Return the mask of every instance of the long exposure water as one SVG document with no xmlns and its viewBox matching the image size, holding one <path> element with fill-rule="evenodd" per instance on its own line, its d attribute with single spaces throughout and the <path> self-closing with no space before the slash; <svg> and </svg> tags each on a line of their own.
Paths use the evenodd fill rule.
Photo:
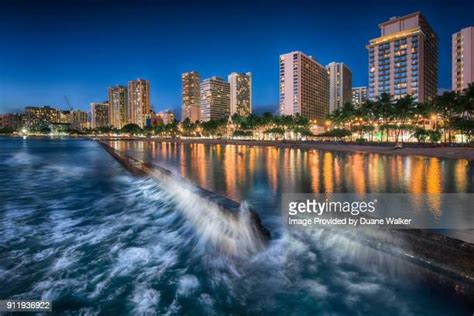
<svg viewBox="0 0 474 316">
<path fill-rule="evenodd" d="M 53 299 L 53 311 L 62 314 L 195 314 L 243 314 L 312 315 L 316 314 L 471 315 L 470 308 L 464 300 L 410 275 L 403 264 L 342 235 L 321 231 L 287 230 L 281 223 L 278 208 L 281 192 L 435 192 L 473 192 L 473 169 L 469 162 L 429 158 L 352 154 L 241 146 L 181 145 L 149 142 L 115 142 L 114 146 L 146 160 L 153 160 L 205 187 L 237 200 L 246 200 L 256 208 L 272 235 L 269 246 L 263 251 L 253 255 L 228 256 L 209 243 L 184 214 L 181 203 L 155 180 L 133 177 L 95 142 L 82 140 L 0 138 L 0 298 Z"/>
</svg>

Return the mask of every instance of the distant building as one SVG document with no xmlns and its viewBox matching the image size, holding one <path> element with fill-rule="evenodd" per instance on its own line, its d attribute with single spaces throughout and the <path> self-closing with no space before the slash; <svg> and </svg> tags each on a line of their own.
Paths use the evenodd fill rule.
<svg viewBox="0 0 474 316">
<path fill-rule="evenodd" d="M 333 62 L 326 66 L 329 74 L 330 89 L 329 92 L 329 111 L 332 112 L 336 109 L 341 108 L 344 104 L 352 101 L 352 73 L 350 69 L 343 63 L 339 63 Z"/>
<path fill-rule="evenodd" d="M 89 127 L 88 120 L 88 113 L 84 111 L 76 110 L 75 110 L 71 112 L 72 118 L 71 127 L 74 129 L 78 130 L 82 130 Z"/>
<path fill-rule="evenodd" d="M 127 88 L 124 86 L 118 85 L 113 87 L 109 87 L 108 92 L 108 100 L 110 108 L 109 111 L 110 125 L 116 128 L 121 129 L 124 125 L 128 124 L 128 101 Z"/>
<path fill-rule="evenodd" d="M 452 90 L 459 92 L 467 88 L 469 84 L 474 82 L 474 27 L 467 27 L 452 35 Z"/>
<path fill-rule="evenodd" d="M 146 119 L 150 117 L 150 86 L 148 80 L 140 79 L 129 81 L 128 86 L 128 94 L 129 116 L 129 122 L 136 124 L 142 128 L 146 126 Z"/>
<path fill-rule="evenodd" d="M 106 127 L 110 126 L 109 110 L 109 106 L 108 102 L 104 102 L 100 103 L 92 103 L 90 104 L 91 108 L 91 126 L 93 129 L 97 128 Z"/>
<path fill-rule="evenodd" d="M 200 120 L 200 77 L 199 73 L 195 71 L 182 73 L 182 122 L 188 118 L 193 123 Z"/>
<path fill-rule="evenodd" d="M 175 116 L 173 112 L 169 111 L 161 111 L 163 112 L 156 113 L 153 115 L 152 116 L 152 125 L 162 125 L 160 124 L 166 125 L 174 122 L 175 120 Z"/>
<path fill-rule="evenodd" d="M 230 115 L 238 114 L 240 116 L 247 116 L 252 113 L 252 75 L 250 72 L 244 73 L 238 73 L 234 72 L 228 75 L 228 81 L 230 85 Z"/>
<path fill-rule="evenodd" d="M 416 101 L 424 102 L 433 98 L 437 94 L 438 72 L 438 40 L 436 35 L 420 12 L 415 12 L 402 17 L 394 17 L 379 25 L 381 36 L 371 40 L 367 46 L 369 57 L 369 89 L 368 96 L 372 101 L 383 93 L 387 93 L 398 99 L 411 94 Z"/>
<path fill-rule="evenodd" d="M 14 130 L 18 130 L 22 127 L 23 123 L 23 115 L 21 114 L 14 113 L 10 113 L 8 114 L 0 114 L 0 129 L 7 128 Z"/>
<path fill-rule="evenodd" d="M 230 85 L 221 78 L 217 77 L 211 77 L 213 78 L 206 79 L 200 84 L 201 90 L 201 110 L 200 117 L 201 121 L 208 121 L 212 119 L 220 119 L 225 118 L 226 120 L 229 116 L 230 110 Z"/>
<path fill-rule="evenodd" d="M 72 115 L 71 111 L 65 110 L 67 111 L 59 110 L 58 112 L 59 118 L 58 122 L 55 123 L 70 124 L 72 123 Z"/>
<path fill-rule="evenodd" d="M 49 128 L 52 123 L 59 123 L 59 117 L 60 115 L 58 110 L 49 106 L 35 107 L 30 106 L 25 108 L 25 127 L 30 130 L 34 131 L 40 130 L 45 128 Z"/>
<path fill-rule="evenodd" d="M 353 88 L 352 89 L 352 102 L 355 106 L 359 106 L 367 101 L 368 98 L 367 93 L 367 87 L 355 87 Z"/>
<path fill-rule="evenodd" d="M 304 117 L 314 120 L 323 120 L 329 111 L 329 76 L 326 68 L 311 57 L 304 54 L 298 51 L 294 51 L 280 56 L 280 114 L 285 115 L 292 115 L 299 114 Z"/>
</svg>

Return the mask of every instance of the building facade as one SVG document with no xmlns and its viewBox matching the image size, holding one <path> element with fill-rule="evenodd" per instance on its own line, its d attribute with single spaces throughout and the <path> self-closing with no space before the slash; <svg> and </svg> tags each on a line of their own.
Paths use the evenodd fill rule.
<svg viewBox="0 0 474 316">
<path fill-rule="evenodd" d="M 402 17 L 393 17 L 379 25 L 381 36 L 371 40 L 367 46 L 369 58 L 369 87 L 368 96 L 372 101 L 383 93 L 387 93 L 398 99 L 411 94 L 416 101 L 423 102 L 430 100 L 437 94 L 438 74 L 438 40 L 436 35 L 420 12 L 416 12 Z"/>
<path fill-rule="evenodd" d="M 121 129 L 124 125 L 128 124 L 128 101 L 127 88 L 124 86 L 118 85 L 113 87 L 109 87 L 108 92 L 108 98 L 110 109 L 109 108 L 110 125 L 116 128 Z"/>
<path fill-rule="evenodd" d="M 110 126 L 109 107 L 109 106 L 108 102 L 104 102 L 100 103 L 92 103 L 90 104 L 91 108 L 91 126 L 93 129 L 97 128 L 108 127 Z"/>
<path fill-rule="evenodd" d="M 329 111 L 332 112 L 336 109 L 341 108 L 344 104 L 352 101 L 352 73 L 350 69 L 343 63 L 339 63 L 333 62 L 326 66 L 329 74 L 330 89 L 329 92 Z"/>
<path fill-rule="evenodd" d="M 161 125 L 159 124 L 167 125 L 174 122 L 175 121 L 175 117 L 174 113 L 169 110 L 165 111 L 162 111 L 158 113 L 156 113 L 153 117 L 152 125 Z"/>
<path fill-rule="evenodd" d="M 467 88 L 469 84 L 474 82 L 474 27 L 467 27 L 452 35 L 452 90 L 459 92 Z"/>
<path fill-rule="evenodd" d="M 146 126 L 146 122 L 147 118 L 150 118 L 150 86 L 148 80 L 140 79 L 129 81 L 128 86 L 128 103 L 129 117 L 128 122 L 136 124 L 142 128 Z"/>
<path fill-rule="evenodd" d="M 200 77 L 199 73 L 195 71 L 191 71 L 182 74 L 182 121 L 188 119 L 193 123 L 200 120 Z"/>
<path fill-rule="evenodd" d="M 236 114 L 240 116 L 247 116 L 252 113 L 252 75 L 250 72 L 244 73 L 238 73 L 234 72 L 228 75 L 228 81 L 230 85 L 230 115 Z"/>
<path fill-rule="evenodd" d="M 9 113 L 7 114 L 0 114 L 0 129 L 9 128 L 7 129 L 15 130 L 19 130 L 23 125 L 23 115 L 21 114 L 13 113 Z"/>
<path fill-rule="evenodd" d="M 200 104 L 201 108 L 200 117 L 201 121 L 208 121 L 212 119 L 228 119 L 230 112 L 230 84 L 226 82 L 221 78 L 217 77 L 212 77 L 201 82 L 201 90 L 200 92 L 201 96 L 201 100 Z"/>
<path fill-rule="evenodd" d="M 30 106 L 25 108 L 25 126 L 28 130 L 33 131 L 38 131 L 47 128 L 49 128 L 52 123 L 59 123 L 59 111 L 56 109 L 49 106 L 38 107 L 34 107 Z"/>
<path fill-rule="evenodd" d="M 311 57 L 306 55 L 301 52 L 295 51 L 280 56 L 280 114 L 285 115 L 292 115 L 299 114 L 310 119 L 323 121 L 329 111 L 329 76 L 325 67 L 320 64 Z"/>
<path fill-rule="evenodd" d="M 367 92 L 367 87 L 356 87 L 352 88 L 352 102 L 356 107 L 361 105 L 362 104 L 367 101 L 368 97 Z"/>
<path fill-rule="evenodd" d="M 72 122 L 72 112 L 68 110 L 60 110 L 58 111 L 59 119 L 57 123 L 66 124 L 71 124 Z"/>
<path fill-rule="evenodd" d="M 72 113 L 72 120 L 71 127 L 77 130 L 82 130 L 89 127 L 88 118 L 88 113 L 84 111 L 77 110 L 73 110 Z"/>
</svg>

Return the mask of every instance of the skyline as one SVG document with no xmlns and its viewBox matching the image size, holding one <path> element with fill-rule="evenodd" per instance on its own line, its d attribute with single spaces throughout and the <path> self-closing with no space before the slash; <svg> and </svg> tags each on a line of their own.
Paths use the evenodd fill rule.
<svg viewBox="0 0 474 316">
<path fill-rule="evenodd" d="M 24 1 L 0 3 L 0 27 L 10 30 L 0 45 L 0 113 L 20 110 L 29 105 L 48 105 L 66 109 L 65 94 L 75 109 L 88 110 L 90 103 L 107 100 L 107 88 L 118 84 L 125 85 L 130 80 L 142 78 L 150 81 L 151 103 L 157 111 L 170 108 L 179 116 L 181 107 L 181 73 L 188 71 L 198 71 L 203 79 L 217 76 L 225 78 L 232 72 L 253 72 L 253 109 L 258 113 L 265 107 L 273 112 L 278 110 L 278 60 L 280 55 L 295 50 L 312 56 L 324 66 L 334 61 L 346 63 L 353 74 L 353 86 L 367 86 L 367 44 L 370 39 L 379 36 L 378 24 L 393 16 L 399 16 L 420 10 L 432 26 L 439 39 L 440 80 L 438 89 L 451 89 L 451 34 L 474 23 L 474 3 L 462 0 L 447 4 L 424 1 L 399 4 L 392 2 L 381 5 L 370 1 L 356 4 L 342 3 L 336 15 L 321 14 L 331 9 L 330 4 L 297 2 L 293 7 L 286 7 L 281 3 L 273 3 L 271 8 L 262 3 L 221 4 L 208 2 L 198 4 L 184 1 L 142 1 L 136 6 L 120 2 L 113 5 L 105 1 L 98 3 L 73 1 L 67 4 L 51 1 L 41 5 Z M 131 38 L 137 39 L 139 49 L 128 44 Z M 282 9 L 287 15 L 283 24 L 281 13 Z M 334 16 L 347 23 L 335 23 Z M 113 17 L 121 23 L 109 24 Z M 348 37 L 347 24 L 357 26 L 350 29 Z M 370 7 L 370 16 L 365 12 Z M 186 10 L 179 9 L 186 4 Z M 205 42 L 209 38 L 217 39 Z"/>
</svg>

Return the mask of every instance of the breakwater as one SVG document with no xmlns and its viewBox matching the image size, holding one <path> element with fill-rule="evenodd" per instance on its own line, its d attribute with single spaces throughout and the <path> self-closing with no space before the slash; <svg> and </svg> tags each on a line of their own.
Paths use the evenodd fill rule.
<svg viewBox="0 0 474 316">
<path fill-rule="evenodd" d="M 164 188 L 171 194 L 180 207 L 184 214 L 194 225 L 198 232 L 220 250 L 230 255 L 237 256 L 252 254 L 263 249 L 270 238 L 270 232 L 262 225 L 259 215 L 246 204 L 241 204 L 226 197 L 204 189 L 160 166 L 149 162 L 143 162 L 113 148 L 104 142 L 100 142 L 101 146 L 128 170 L 137 176 L 148 176 L 158 180 L 164 184 Z"/>
<path fill-rule="evenodd" d="M 390 229 L 386 230 L 368 229 L 365 228 L 360 230 L 356 229 L 351 233 L 357 234 L 360 242 L 370 247 L 393 256 L 399 260 L 407 262 L 417 277 L 431 283 L 437 283 L 441 286 L 447 289 L 465 297 L 474 305 L 474 244 L 466 242 L 433 232 L 427 230 L 415 229 Z"/>
</svg>

